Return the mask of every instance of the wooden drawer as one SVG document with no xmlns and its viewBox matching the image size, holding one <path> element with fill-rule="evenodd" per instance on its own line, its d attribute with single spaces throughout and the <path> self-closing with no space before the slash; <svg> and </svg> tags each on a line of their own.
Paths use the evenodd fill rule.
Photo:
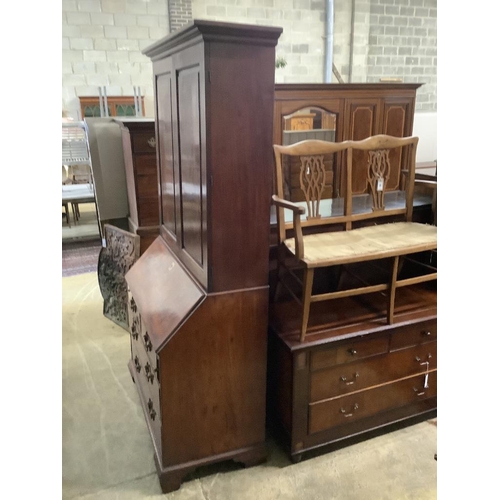
<svg viewBox="0 0 500 500">
<path fill-rule="evenodd" d="M 313 372 L 310 376 L 310 401 L 313 402 L 335 397 L 423 372 L 436 369 L 437 342 L 412 347 L 395 352 L 361 361 L 333 367 Z"/>
<path fill-rule="evenodd" d="M 159 223 L 159 207 L 158 198 L 156 195 L 155 197 L 145 198 L 140 199 L 138 208 L 139 216 L 139 226 L 157 226 Z"/>
<path fill-rule="evenodd" d="M 427 321 L 403 327 L 394 331 L 391 336 L 390 351 L 437 340 L 437 319 L 433 319 Z"/>
<path fill-rule="evenodd" d="M 156 156 L 148 154 L 138 154 L 134 156 L 134 162 L 135 172 L 136 176 L 150 175 L 157 179 L 157 169 Z"/>
<path fill-rule="evenodd" d="M 131 335 L 131 341 L 138 340 L 141 330 L 141 319 L 134 301 L 132 296 L 130 292 L 128 292 L 128 317 L 129 331 Z"/>
<path fill-rule="evenodd" d="M 311 370 L 317 370 L 325 367 L 347 363 L 388 352 L 389 346 L 389 336 L 372 339 L 368 339 L 346 343 L 334 348 L 316 351 L 311 353 L 311 358 L 310 362 Z"/>
<path fill-rule="evenodd" d="M 145 355 L 147 359 L 144 359 L 146 367 L 146 361 L 151 368 L 152 372 L 155 376 L 155 380 L 159 382 L 158 364 L 158 360 L 157 355 L 153 348 L 147 329 L 147 326 L 144 321 L 141 320 L 141 329 L 140 340 L 142 344 L 142 351 Z M 150 369 L 146 368 L 148 374 Z"/>
<path fill-rule="evenodd" d="M 154 369 L 149 358 L 146 354 L 142 343 L 139 341 L 132 344 L 132 356 L 136 374 L 135 378 L 135 382 L 139 385 L 145 400 L 152 399 L 155 410 L 155 418 L 160 419 L 160 405 L 159 390 L 160 390 L 157 373 Z"/>
<path fill-rule="evenodd" d="M 140 340 L 132 344 L 132 357 L 135 374 L 134 379 L 139 391 L 142 404 L 148 426 L 156 448 L 161 456 L 161 418 L 160 395 L 160 389 L 155 378 L 151 385 L 145 373 L 145 368 L 147 360 Z"/>
<path fill-rule="evenodd" d="M 132 150 L 134 154 L 137 153 L 154 153 L 156 157 L 156 147 L 155 130 L 153 125 L 150 131 L 143 131 L 131 133 Z"/>
<path fill-rule="evenodd" d="M 137 176 L 136 181 L 136 187 L 138 199 L 137 201 L 140 206 L 141 198 L 156 198 L 158 201 L 158 186 L 156 174 L 152 175 Z"/>
<path fill-rule="evenodd" d="M 421 375 L 379 387 L 323 402 L 309 405 L 309 417 L 308 432 L 311 434 L 377 414 L 377 413 L 406 405 L 415 401 L 437 396 L 437 371 L 429 373 L 428 380 L 428 388 L 424 388 L 425 375 Z"/>
</svg>

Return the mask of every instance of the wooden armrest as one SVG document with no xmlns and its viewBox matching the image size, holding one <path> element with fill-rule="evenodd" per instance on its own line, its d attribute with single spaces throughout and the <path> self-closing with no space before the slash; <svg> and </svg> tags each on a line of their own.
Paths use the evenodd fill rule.
<svg viewBox="0 0 500 500">
<path fill-rule="evenodd" d="M 299 260 L 303 258 L 304 254 L 303 239 L 302 229 L 300 219 L 301 214 L 305 214 L 305 208 L 292 202 L 282 199 L 275 195 L 272 195 L 272 200 L 276 206 L 292 210 L 293 212 L 293 224 L 295 244 L 295 255 Z M 283 233 L 284 238 L 285 233 Z"/>
<path fill-rule="evenodd" d="M 273 194 L 272 199 L 275 204 L 275 205 L 279 206 L 283 208 L 292 210 L 294 213 L 297 212 L 300 214 L 304 214 L 305 212 L 305 208 L 295 203 L 283 199 Z"/>
</svg>

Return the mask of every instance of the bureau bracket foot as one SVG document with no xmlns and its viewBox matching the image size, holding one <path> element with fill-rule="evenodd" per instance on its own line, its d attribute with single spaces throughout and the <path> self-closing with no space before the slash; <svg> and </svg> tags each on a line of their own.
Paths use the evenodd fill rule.
<svg viewBox="0 0 500 500">
<path fill-rule="evenodd" d="M 168 469 L 162 469 L 158 462 L 156 454 L 154 456 L 162 493 L 169 493 L 175 491 L 179 489 L 184 479 L 188 474 L 196 469 L 196 466 L 188 466 L 176 468 Z"/>
<path fill-rule="evenodd" d="M 298 454 L 291 455 L 291 459 L 292 463 L 296 464 L 300 462 L 301 462 L 302 458 L 302 453 L 298 453 Z"/>
<path fill-rule="evenodd" d="M 246 468 L 260 464 L 266 461 L 267 457 L 267 453 L 266 449 L 265 444 L 260 444 L 262 445 L 257 445 L 240 453 L 233 456 L 232 458 L 234 462 L 242 463 Z"/>
<path fill-rule="evenodd" d="M 225 453 L 202 459 L 186 463 L 163 468 L 160 463 L 156 454 L 154 456 L 155 463 L 161 487 L 163 493 L 168 493 L 179 489 L 183 481 L 188 474 L 196 470 L 198 467 L 214 463 L 230 460 L 241 463 L 246 467 L 254 466 L 261 463 L 267 459 L 267 452 L 264 443 L 247 448 L 238 450 L 234 452 Z"/>
</svg>

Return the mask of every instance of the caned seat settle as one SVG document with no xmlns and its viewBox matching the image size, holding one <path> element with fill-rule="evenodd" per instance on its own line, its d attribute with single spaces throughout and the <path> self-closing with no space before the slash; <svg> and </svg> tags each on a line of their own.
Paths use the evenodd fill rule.
<svg viewBox="0 0 500 500">
<path fill-rule="evenodd" d="M 387 322 L 393 323 L 396 288 L 437 279 L 437 270 L 426 265 L 425 273 L 407 278 L 399 277 L 402 260 L 411 254 L 437 250 L 437 226 L 412 222 L 417 137 L 400 138 L 384 135 L 378 135 L 359 141 L 347 141 L 336 143 L 314 140 L 309 140 L 287 146 L 275 145 L 276 189 L 273 201 L 277 208 L 280 245 L 285 251 L 278 260 L 278 280 L 302 305 L 301 342 L 305 339 L 311 302 L 376 292 L 388 292 Z M 393 258 L 389 281 L 384 283 L 368 284 L 356 288 L 313 295 L 314 270 L 319 268 L 379 260 Z M 279 274 L 283 269 L 292 275 L 302 284 L 302 297 L 298 297 Z M 359 192 L 359 175 L 365 178 L 366 189 Z M 353 192 L 353 172 L 357 175 L 358 192 Z M 295 275 L 294 268 L 303 268 L 302 280 Z M 293 213 L 292 220 L 285 218 L 285 209 Z M 292 199 L 285 200 L 285 189 Z M 332 185 L 326 190 L 327 180 Z M 311 234 L 304 234 L 304 227 Z M 334 193 L 330 197 L 324 193 Z M 329 230 L 330 225 L 337 229 Z M 331 171 L 327 171 L 327 163 Z"/>
</svg>

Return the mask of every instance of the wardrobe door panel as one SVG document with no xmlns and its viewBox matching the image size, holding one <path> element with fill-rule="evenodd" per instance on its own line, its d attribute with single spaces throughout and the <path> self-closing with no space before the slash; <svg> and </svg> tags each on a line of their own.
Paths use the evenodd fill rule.
<svg viewBox="0 0 500 500">
<path fill-rule="evenodd" d="M 379 133 L 379 119 L 380 99 L 361 99 L 346 99 L 346 128 L 345 139 L 352 140 L 361 140 Z M 362 194 L 368 191 L 367 171 L 368 159 L 368 153 L 364 151 L 353 151 L 353 168 L 352 189 L 354 194 Z"/>
<path fill-rule="evenodd" d="M 178 232 L 178 216 L 176 204 L 176 198 L 178 195 L 178 181 L 174 166 L 175 166 L 173 143 L 174 145 L 173 126 L 173 108 L 172 104 L 173 100 L 172 90 L 172 71 L 167 72 L 157 76 L 156 81 L 157 102 L 158 144 L 160 172 L 161 194 L 161 227 L 168 232 L 169 237 L 176 241 Z"/>
<path fill-rule="evenodd" d="M 201 130 L 200 117 L 200 74 L 199 65 L 178 71 L 178 79 L 177 83 L 178 97 L 179 141 L 181 202 L 182 218 L 182 249 L 203 269 L 206 257 L 203 250 L 203 200 L 202 191 L 203 179 L 200 147 L 201 143 L 200 134 Z"/>
<path fill-rule="evenodd" d="M 413 110 L 413 99 L 409 98 L 386 98 L 384 102 L 381 133 L 384 134 L 397 137 L 403 137 L 410 136 L 412 132 Z M 386 186 L 386 190 L 394 190 L 399 189 L 402 185 L 401 172 L 406 156 L 406 152 L 401 150 L 392 150 L 389 157 L 391 167 L 389 176 Z"/>
</svg>

